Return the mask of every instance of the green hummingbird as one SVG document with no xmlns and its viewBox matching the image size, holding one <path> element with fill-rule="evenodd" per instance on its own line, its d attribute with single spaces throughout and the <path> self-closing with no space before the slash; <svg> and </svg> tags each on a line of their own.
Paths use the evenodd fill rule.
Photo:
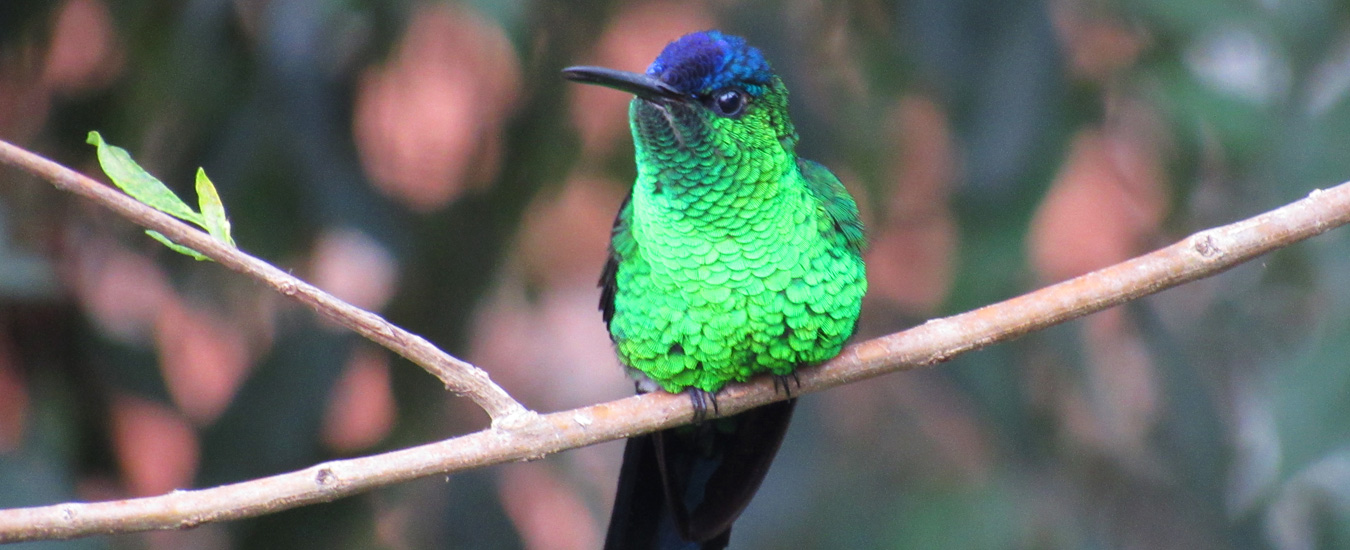
<svg viewBox="0 0 1350 550">
<path fill-rule="evenodd" d="M 638 177 L 614 221 L 609 258 L 602 272 L 600 308 L 619 357 L 641 391 L 689 392 L 701 422 L 629 439 L 605 548 L 611 550 L 658 548 L 725 548 L 732 525 L 756 492 L 783 438 L 796 400 L 789 399 L 725 418 L 705 419 L 709 403 L 716 413 L 715 393 L 728 384 L 766 373 L 780 378 L 784 390 L 795 369 L 834 358 L 854 331 L 867 284 L 862 256 L 865 240 L 855 201 L 828 168 L 796 155 L 798 136 L 787 112 L 788 90 L 759 51 L 742 38 L 713 31 L 690 33 L 669 44 L 643 74 L 582 65 L 562 71 L 570 80 L 614 88 L 636 95 L 629 108 Z"/>
</svg>

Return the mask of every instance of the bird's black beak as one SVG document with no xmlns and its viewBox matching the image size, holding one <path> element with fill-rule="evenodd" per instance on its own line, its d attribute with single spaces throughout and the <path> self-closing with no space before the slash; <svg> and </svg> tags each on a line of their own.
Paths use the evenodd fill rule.
<svg viewBox="0 0 1350 550">
<path fill-rule="evenodd" d="M 668 100 L 682 100 L 685 96 L 670 85 L 649 75 L 591 66 L 574 66 L 563 69 L 564 78 L 582 83 L 599 85 L 628 92 L 649 101 Z"/>
</svg>

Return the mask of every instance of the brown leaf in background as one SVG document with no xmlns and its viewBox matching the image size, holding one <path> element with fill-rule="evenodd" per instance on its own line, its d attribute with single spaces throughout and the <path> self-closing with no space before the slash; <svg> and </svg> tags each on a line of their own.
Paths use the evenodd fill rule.
<svg viewBox="0 0 1350 550">
<path fill-rule="evenodd" d="M 321 233 L 314 246 L 309 266 L 309 279 L 316 285 L 337 297 L 358 307 L 372 311 L 380 311 L 392 296 L 396 289 L 398 274 L 398 266 L 392 253 L 374 239 L 363 233 L 349 229 L 330 229 Z"/>
<path fill-rule="evenodd" d="M 530 550 L 586 550 L 600 547 L 600 534 L 589 510 L 574 488 L 561 480 L 544 464 L 540 463 L 513 464 L 503 468 L 500 487 L 502 503 L 517 528 L 526 548 Z"/>
<path fill-rule="evenodd" d="M 53 26 L 52 36 L 42 79 L 48 88 L 53 92 L 69 94 L 105 87 L 120 74 L 124 64 L 124 56 L 107 6 L 101 0 L 68 0 L 59 10 Z"/>
<path fill-rule="evenodd" d="M 515 102 L 520 86 L 519 61 L 502 29 L 464 8 L 431 3 L 418 9 L 388 64 L 369 69 L 358 82 L 353 131 L 363 165 L 377 188 L 416 211 L 430 211 L 444 207 L 464 190 L 489 181 L 497 168 L 502 125 Z"/>
<path fill-rule="evenodd" d="M 936 103 L 921 95 L 901 99 L 890 115 L 890 134 L 898 144 L 899 153 L 890 171 L 894 176 L 894 189 L 887 205 L 885 218 L 870 230 L 870 248 L 867 255 L 869 299 L 886 301 L 913 312 L 926 313 L 934 311 L 946 297 L 952 283 L 955 249 L 958 237 L 948 202 L 954 174 L 951 138 L 944 112 Z"/>
<path fill-rule="evenodd" d="M 29 48 L 16 53 L 7 51 L 0 55 L 0 136 L 13 140 L 24 139 L 33 134 L 45 124 L 50 104 L 49 92 L 39 83 L 39 71 L 36 48 Z"/>
<path fill-rule="evenodd" d="M 186 415 L 199 424 L 208 424 L 224 411 L 252 366 L 247 339 L 240 325 L 208 309 L 192 305 L 174 296 L 159 308 L 155 323 L 156 343 L 165 382 L 174 401 Z"/>
<path fill-rule="evenodd" d="M 332 391 L 332 396 L 329 401 L 322 430 L 323 441 L 332 449 L 345 453 L 355 452 L 373 446 L 386 436 L 395 422 L 396 406 L 390 385 L 389 361 L 388 352 L 362 344 L 357 347 Z"/>
<path fill-rule="evenodd" d="M 29 400 L 27 390 L 18 370 L 9 341 L 5 339 L 0 339 L 0 454 L 18 449 L 23 439 Z"/>
<path fill-rule="evenodd" d="M 1029 236 L 1032 263 L 1045 282 L 1056 282 L 1116 263 L 1143 251 L 1158 229 L 1166 204 L 1159 153 L 1146 135 L 1085 129 L 1074 138 L 1065 164 L 1035 215 Z"/>
<path fill-rule="evenodd" d="M 78 301 L 86 313 L 104 334 L 128 343 L 142 343 L 148 341 L 160 309 L 171 298 L 173 291 L 162 268 L 150 258 L 131 252 L 104 235 L 73 238 L 63 269 Z"/>
<path fill-rule="evenodd" d="M 631 383 L 619 365 L 597 307 L 599 292 L 592 284 L 528 290 L 517 272 L 505 275 L 499 285 L 476 311 L 469 361 L 490 369 L 494 378 L 532 408 L 547 411 L 576 406 L 624 395 L 632 391 Z"/>
<path fill-rule="evenodd" d="M 132 496 L 144 496 L 162 494 L 177 489 L 190 487 L 198 464 L 199 450 L 195 431 L 190 423 L 176 411 L 162 404 L 126 394 L 114 395 L 111 408 L 112 436 L 118 463 L 121 468 L 126 489 Z"/>
<path fill-rule="evenodd" d="M 581 288 L 594 287 L 606 259 L 613 220 L 623 199 L 623 190 L 629 185 L 595 178 L 578 177 L 570 179 L 559 193 L 541 194 L 528 208 L 523 218 L 517 250 L 527 277 L 531 283 L 552 287 L 564 286 Z"/>
<path fill-rule="evenodd" d="M 1149 41 L 1138 26 L 1130 27 L 1100 13 L 1094 13 L 1094 8 L 1101 7 L 1086 3 L 1056 2 L 1051 4 L 1053 24 L 1068 58 L 1069 68 L 1075 76 L 1098 82 L 1107 82 L 1114 76 L 1134 65 Z"/>
</svg>

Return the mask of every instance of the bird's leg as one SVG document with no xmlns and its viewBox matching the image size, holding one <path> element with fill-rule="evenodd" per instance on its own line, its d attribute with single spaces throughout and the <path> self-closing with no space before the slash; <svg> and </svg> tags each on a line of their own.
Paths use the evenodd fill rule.
<svg viewBox="0 0 1350 550">
<path fill-rule="evenodd" d="M 795 369 L 787 375 L 771 375 L 774 383 L 775 392 L 782 391 L 789 398 L 793 397 L 792 387 L 793 383 L 799 390 L 801 386 L 800 380 Z"/>
<path fill-rule="evenodd" d="M 705 391 L 691 386 L 687 391 L 694 409 L 694 423 L 699 424 L 707 419 L 708 405 L 711 404 L 714 416 L 720 416 L 717 401 L 714 393 Z"/>
</svg>

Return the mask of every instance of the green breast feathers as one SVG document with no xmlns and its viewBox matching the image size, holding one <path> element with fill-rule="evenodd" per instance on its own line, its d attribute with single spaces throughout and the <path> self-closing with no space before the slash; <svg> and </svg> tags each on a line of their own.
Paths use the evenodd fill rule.
<svg viewBox="0 0 1350 550">
<path fill-rule="evenodd" d="M 855 203 L 837 179 L 818 163 L 802 161 L 760 185 L 710 184 L 663 187 L 660 174 L 642 174 L 615 222 L 610 260 L 602 276 L 602 309 L 621 361 L 671 393 L 692 387 L 709 392 L 765 372 L 785 376 L 800 366 L 822 362 L 836 355 L 854 330 L 866 284 L 862 253 L 863 237 Z"/>
</svg>

